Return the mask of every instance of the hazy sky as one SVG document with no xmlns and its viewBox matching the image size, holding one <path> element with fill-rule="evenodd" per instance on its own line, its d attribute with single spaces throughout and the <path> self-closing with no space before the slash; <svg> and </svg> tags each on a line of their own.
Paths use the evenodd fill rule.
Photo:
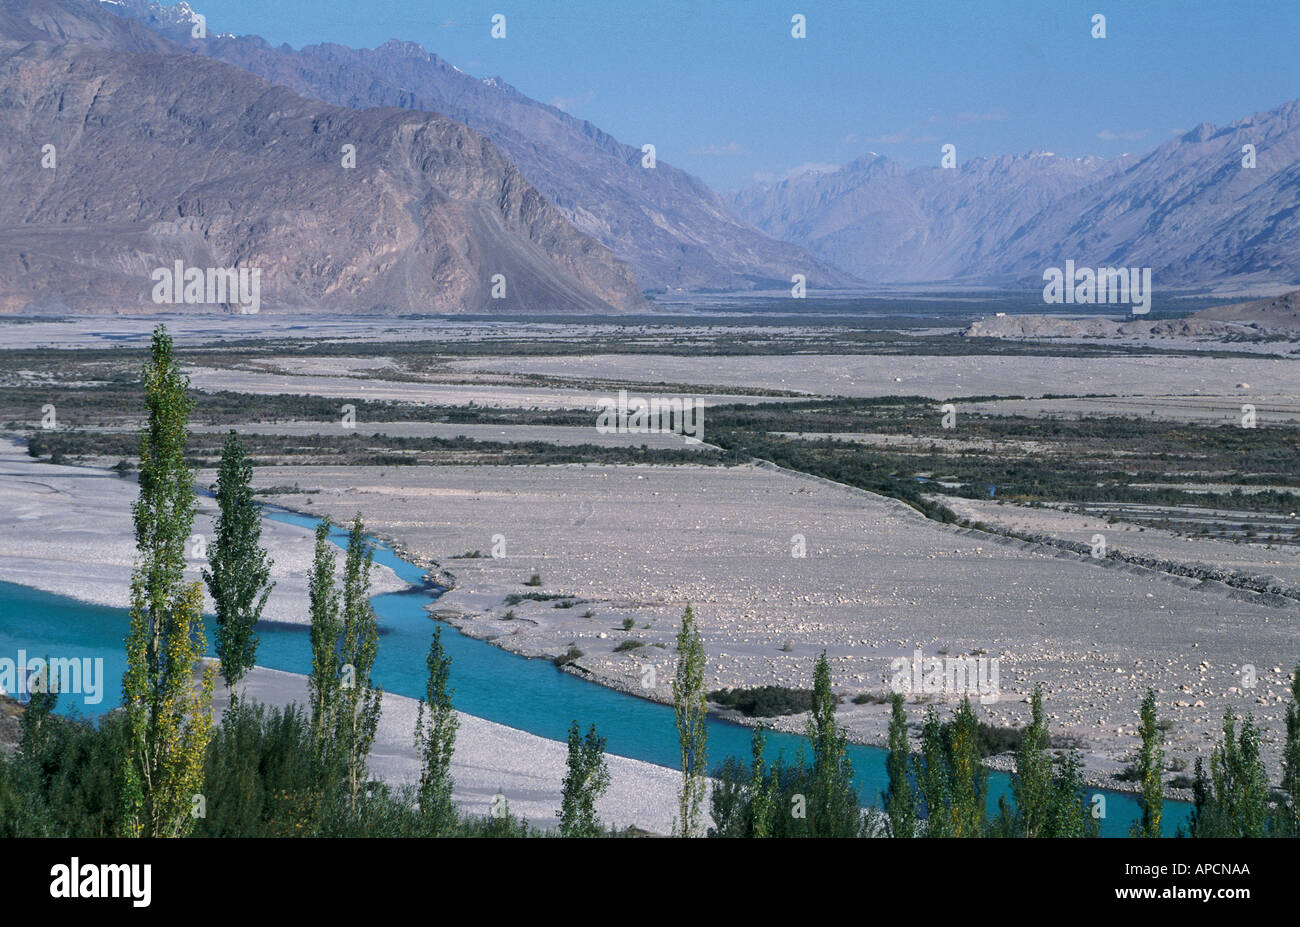
<svg viewBox="0 0 1300 927">
<path fill-rule="evenodd" d="M 909 165 L 938 162 L 942 143 L 956 144 L 958 159 L 1039 149 L 1072 156 L 1144 152 L 1203 121 L 1223 124 L 1300 97 L 1300 0 L 1201 2 L 1197 0 L 982 0 L 789 0 L 450 0 L 189 0 L 215 31 L 256 34 L 295 46 L 325 41 L 369 48 L 391 38 L 411 39 L 476 77 L 499 76 L 533 98 L 557 105 L 634 145 L 654 142 L 659 158 L 691 171 L 722 190 L 811 164 L 840 165 L 872 150 Z M 506 38 L 491 38 L 491 17 L 506 16 Z M 807 38 L 793 39 L 791 18 L 805 15 Z M 1092 16 L 1105 14 L 1106 38 L 1092 38 Z"/>
</svg>

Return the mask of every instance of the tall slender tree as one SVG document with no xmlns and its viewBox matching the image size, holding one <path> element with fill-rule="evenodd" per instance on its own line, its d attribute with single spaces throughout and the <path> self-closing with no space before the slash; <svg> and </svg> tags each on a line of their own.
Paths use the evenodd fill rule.
<svg viewBox="0 0 1300 927">
<path fill-rule="evenodd" d="M 147 420 L 140 437 L 139 497 L 133 507 L 137 553 L 132 579 L 130 621 L 126 644 L 127 668 L 122 682 L 128 744 L 121 761 L 121 826 L 127 835 L 182 836 L 192 827 L 194 799 L 201 793 L 204 755 L 213 730 L 210 709 L 214 676 L 209 668 L 196 682 L 195 668 L 206 648 L 202 619 L 202 584 L 184 582 L 185 546 L 191 531 L 196 506 L 192 473 L 184 458 L 189 411 L 188 382 L 174 357 L 172 340 L 162 324 L 153 331 L 150 360 L 143 367 Z"/>
<path fill-rule="evenodd" d="M 968 696 L 958 706 L 946 731 L 947 751 L 949 758 L 953 836 L 970 838 L 985 836 L 988 769 L 983 765 L 979 745 L 978 721 Z"/>
<path fill-rule="evenodd" d="M 1048 751 L 1049 740 L 1043 704 L 1041 686 L 1036 686 L 1031 696 L 1031 721 L 1024 731 L 1016 754 L 1015 771 L 1012 777 L 1012 792 L 1014 797 L 1019 836 L 1032 837 L 1046 836 L 1050 830 L 1054 796 L 1053 765 Z"/>
<path fill-rule="evenodd" d="M 1198 758 L 1194 785 L 1195 807 L 1192 823 L 1192 835 L 1199 837 L 1262 837 L 1268 834 L 1270 821 L 1268 777 L 1260 753 L 1260 733 L 1250 716 L 1243 720 L 1239 735 L 1231 708 L 1225 710 L 1222 740 L 1213 748 L 1207 776 L 1202 761 Z"/>
<path fill-rule="evenodd" d="M 452 705 L 452 691 L 448 686 L 451 660 L 445 653 L 441 640 L 441 626 L 435 626 L 426 663 L 428 673 L 425 698 L 420 701 L 417 711 L 415 745 L 423 760 L 419 788 L 419 807 L 432 833 L 437 834 L 454 821 L 455 815 L 452 799 L 453 781 L 450 770 L 459 720 Z"/>
<path fill-rule="evenodd" d="M 224 444 L 215 487 L 219 511 L 214 521 L 214 539 L 208 550 L 209 568 L 202 573 L 214 603 L 216 616 L 215 649 L 220 662 L 220 670 L 234 704 L 236 685 L 254 664 L 258 641 L 254 630 L 274 583 L 269 580 L 272 561 L 260 545 L 261 516 L 252 491 L 252 466 L 236 433 L 232 428 Z"/>
<path fill-rule="evenodd" d="M 679 798 L 678 832 L 683 836 L 695 836 L 701 832 L 704 793 L 707 787 L 707 709 L 704 678 L 705 654 L 693 611 L 688 603 L 685 609 L 676 641 L 677 663 L 672 688 L 679 741 L 683 780 Z"/>
<path fill-rule="evenodd" d="M 928 837 L 946 837 L 954 835 L 952 825 L 950 767 L 944 735 L 944 728 L 936 708 L 931 706 L 926 710 L 921 732 L 921 749 L 918 767 L 918 786 L 925 812 L 924 835 Z"/>
<path fill-rule="evenodd" d="M 883 797 L 883 802 L 890 824 L 890 835 L 896 838 L 913 838 L 917 833 L 917 803 L 911 780 L 913 762 L 909 743 L 903 695 L 895 691 L 891 697 L 891 717 L 888 732 L 889 753 L 887 760 L 888 788 Z"/>
<path fill-rule="evenodd" d="M 823 650 L 815 664 L 812 706 L 805 733 L 813 747 L 812 788 L 809 805 L 810 832 L 816 836 L 856 836 L 861 825 L 859 808 L 852 785 L 853 771 L 847 752 L 847 737 L 835 720 L 836 697 L 833 691 L 827 654 Z"/>
<path fill-rule="evenodd" d="M 1142 742 L 1138 753 L 1136 766 L 1140 785 L 1139 803 L 1142 816 L 1131 827 L 1131 836 L 1155 838 L 1160 836 L 1163 811 L 1163 735 L 1159 727 L 1154 691 L 1149 688 L 1140 708 L 1139 734 Z"/>
<path fill-rule="evenodd" d="M 585 737 L 581 737 L 578 722 L 574 720 L 569 731 L 566 775 L 563 783 L 561 807 L 557 812 L 560 834 L 566 837 L 596 837 L 601 835 L 602 828 L 594 805 L 608 788 L 610 777 L 604 754 L 606 739 L 597 735 L 595 725 L 591 726 Z"/>
<path fill-rule="evenodd" d="M 322 519 L 316 526 L 313 564 L 309 578 L 310 630 L 312 668 L 309 678 L 309 691 L 312 739 L 317 760 L 325 777 L 331 779 L 340 774 L 340 766 L 333 740 L 335 734 L 340 685 L 340 659 L 339 650 L 342 628 L 339 610 L 339 596 L 335 581 L 336 556 L 329 538 L 332 525 L 328 517 Z"/>
<path fill-rule="evenodd" d="M 1050 752 L 1051 740 L 1044 710 L 1041 686 L 1036 686 L 1031 696 L 1031 722 L 1025 729 L 1016 754 L 1015 769 L 1011 781 L 1014 811 L 1002 801 L 1004 835 L 1043 838 L 1065 837 L 1078 838 L 1099 836 L 1099 824 L 1086 805 L 1081 762 L 1076 750 L 1067 751 L 1054 762 Z"/>
<path fill-rule="evenodd" d="M 755 838 L 765 838 L 771 836 L 771 820 L 776 801 L 776 784 L 767 771 L 765 758 L 766 736 L 764 728 L 760 725 L 754 729 L 751 740 L 751 751 L 752 761 L 748 795 L 750 807 L 750 835 Z"/>
<path fill-rule="evenodd" d="M 1069 838 L 1095 838 L 1100 836 L 1100 820 L 1092 813 L 1092 808 L 1086 801 L 1086 787 L 1083 780 L 1082 763 L 1077 750 L 1069 750 L 1061 756 L 1057 764 L 1052 819 L 1046 836 Z"/>
<path fill-rule="evenodd" d="M 381 712 L 382 690 L 374 684 L 371 676 L 378 648 L 377 619 L 369 598 L 374 549 L 365 536 L 362 518 L 358 513 L 351 523 L 345 561 L 341 609 L 342 625 L 339 650 L 341 676 L 335 742 L 341 746 L 348 800 L 353 803 L 365 784 L 368 758 Z"/>
</svg>

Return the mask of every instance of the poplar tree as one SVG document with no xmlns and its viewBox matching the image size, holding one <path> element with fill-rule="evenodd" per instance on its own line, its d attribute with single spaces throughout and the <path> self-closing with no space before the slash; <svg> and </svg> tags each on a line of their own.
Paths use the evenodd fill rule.
<svg viewBox="0 0 1300 927">
<path fill-rule="evenodd" d="M 1036 686 L 1031 696 L 1031 722 L 1025 729 L 1016 752 L 1015 769 L 1010 783 L 1014 798 L 1018 835 L 1026 837 L 1050 836 L 1055 793 L 1052 761 L 1048 752 L 1049 740 L 1043 704 L 1041 686 Z"/>
<path fill-rule="evenodd" d="M 694 837 L 701 831 L 703 798 L 707 783 L 707 710 L 704 678 L 705 654 L 693 611 L 688 603 L 683 615 L 682 624 L 676 639 L 677 663 L 672 689 L 679 740 L 683 781 L 679 797 L 679 831 L 681 836 Z"/>
<path fill-rule="evenodd" d="M 231 429 L 224 445 L 215 488 L 219 512 L 214 521 L 214 539 L 208 550 L 209 568 L 202 573 L 214 603 L 216 616 L 215 649 L 220 662 L 220 670 L 234 704 L 236 685 L 254 664 L 258 642 L 255 629 L 273 585 L 269 580 L 272 562 L 261 545 L 261 515 L 253 496 L 251 465 L 235 431 Z"/>
<path fill-rule="evenodd" d="M 212 733 L 211 704 L 214 676 L 210 668 L 195 680 L 195 667 L 207 648 L 202 623 L 202 584 L 184 582 L 185 548 L 195 517 L 194 476 L 184 459 L 190 403 L 187 381 L 174 357 L 172 341 L 162 324 L 153 331 L 150 360 L 143 367 L 147 420 L 140 437 L 139 496 L 133 507 L 137 554 L 132 576 L 130 622 L 125 644 L 127 665 L 122 684 L 127 744 L 121 759 L 121 827 L 127 836 L 184 836 L 193 825 L 192 805 L 202 789 L 204 755 Z"/>
<path fill-rule="evenodd" d="M 968 696 L 960 703 L 946 732 L 946 742 L 950 768 L 950 787 L 953 837 L 981 837 L 985 835 L 986 805 L 988 770 L 983 764 L 979 746 L 978 722 Z"/>
<path fill-rule="evenodd" d="M 1031 696 L 1031 722 L 1026 728 L 1016 752 L 1015 770 L 1011 778 L 1011 789 L 1015 805 L 1014 813 L 1003 805 L 1003 817 L 1010 820 L 1008 836 L 1040 838 L 1068 837 L 1074 838 L 1099 836 L 1099 822 L 1091 814 L 1084 800 L 1085 787 L 1082 778 L 1082 767 L 1077 751 L 1066 752 L 1054 762 L 1050 752 L 1050 736 L 1043 706 L 1041 686 L 1036 686 Z"/>
<path fill-rule="evenodd" d="M 332 525 L 327 517 L 316 525 L 313 565 L 309 577 L 310 637 L 312 656 L 312 669 L 309 678 L 312 741 L 322 774 L 332 781 L 340 772 L 333 741 L 340 688 L 340 668 L 339 647 L 342 629 L 339 611 L 339 597 L 335 582 L 336 557 L 329 536 Z"/>
<path fill-rule="evenodd" d="M 891 717 L 888 732 L 889 753 L 886 762 L 889 785 L 883 797 L 883 803 L 890 822 L 890 835 L 896 838 L 913 838 L 917 831 L 917 803 L 911 780 L 912 760 L 908 737 L 903 695 L 896 692 L 891 695 Z"/>
<path fill-rule="evenodd" d="M 428 673 L 425 698 L 420 701 L 417 711 L 415 746 L 423 758 L 419 788 L 419 809 L 435 835 L 455 820 L 455 815 L 452 801 L 453 781 L 450 770 L 458 724 L 458 719 L 453 707 L 448 683 L 451 661 L 444 651 L 441 640 L 441 627 L 436 625 L 426 663 Z"/>
<path fill-rule="evenodd" d="M 597 735 L 595 725 L 591 726 L 585 737 L 580 736 L 578 721 L 573 720 L 569 732 L 566 776 L 563 782 L 561 807 L 557 812 L 560 834 L 566 837 L 596 837 L 601 835 L 602 829 L 595 807 L 597 801 L 609 787 L 610 777 L 604 755 L 606 739 Z"/>
<path fill-rule="evenodd" d="M 860 814 L 852 783 L 852 766 L 847 754 L 847 738 L 835 720 L 836 699 L 832 688 L 829 664 L 824 650 L 815 664 L 812 707 L 805 732 L 813 747 L 812 792 L 810 804 L 810 830 L 814 836 L 856 836 L 860 826 Z"/>
<path fill-rule="evenodd" d="M 381 711 L 382 690 L 373 685 L 371 675 L 378 648 L 377 619 L 370 601 L 371 570 L 373 565 L 373 548 L 366 538 L 361 517 L 358 513 L 351 523 L 345 561 L 341 609 L 342 627 L 339 645 L 340 673 L 335 739 L 340 748 L 349 803 L 354 801 L 365 783 L 367 762 Z"/>
<path fill-rule="evenodd" d="M 1192 824 L 1192 835 L 1199 837 L 1262 837 L 1267 835 L 1269 822 L 1269 787 L 1267 775 L 1260 753 L 1259 730 L 1249 715 L 1243 722 L 1238 735 L 1231 709 L 1226 709 L 1223 721 L 1223 739 L 1212 749 L 1207 777 L 1202 761 L 1198 758 L 1194 788 L 1195 808 Z"/>
<path fill-rule="evenodd" d="M 921 750 L 918 777 L 918 785 L 926 816 L 924 834 L 928 837 L 946 837 L 952 835 L 951 816 L 951 795 L 950 774 L 947 751 L 945 746 L 943 726 L 936 708 L 932 706 L 926 710 L 921 733 Z"/>
<path fill-rule="evenodd" d="M 1154 691 L 1149 688 L 1140 708 L 1139 732 L 1142 742 L 1137 759 L 1137 771 L 1140 784 L 1139 805 L 1141 809 L 1140 821 L 1134 822 L 1130 832 L 1132 836 L 1154 838 L 1160 836 L 1163 807 L 1163 762 L 1162 733 L 1159 729 Z"/>
<path fill-rule="evenodd" d="M 1086 786 L 1083 780 L 1083 767 L 1078 751 L 1070 750 L 1059 759 L 1055 787 L 1052 818 L 1047 836 L 1069 838 L 1095 838 L 1100 836 L 1100 821 L 1093 814 L 1085 799 Z"/>
<path fill-rule="evenodd" d="M 771 836 L 771 818 L 775 809 L 777 784 L 767 771 L 765 759 L 766 733 L 761 725 L 754 729 L 751 741 L 752 764 L 748 795 L 750 810 L 750 835 L 755 838 L 765 838 Z"/>
</svg>

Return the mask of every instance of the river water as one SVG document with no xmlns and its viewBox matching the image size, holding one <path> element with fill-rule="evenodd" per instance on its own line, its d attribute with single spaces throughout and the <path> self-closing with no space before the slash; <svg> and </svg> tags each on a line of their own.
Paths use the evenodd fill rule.
<svg viewBox="0 0 1300 927">
<path fill-rule="evenodd" d="M 573 719 L 585 728 L 592 723 L 606 740 L 609 753 L 678 768 L 679 749 L 672 708 L 579 679 L 544 660 L 526 659 L 444 626 L 443 643 L 452 660 L 450 676 L 454 705 L 461 711 L 555 740 L 564 740 Z M 58 710 L 69 715 L 96 716 L 119 705 L 125 661 L 123 642 L 128 622 L 125 610 L 93 605 L 11 583 L 0 582 L 0 655 L 15 660 L 20 649 L 30 658 L 47 654 L 64 658 L 100 657 L 105 661 L 101 700 L 89 705 L 86 696 L 61 696 Z M 376 542 L 375 561 L 389 567 L 414 588 L 373 597 L 381 634 L 373 677 L 385 690 L 418 699 L 425 693 L 426 659 L 433 623 L 425 608 L 442 590 L 427 584 L 423 569 L 402 559 L 384 544 Z M 308 626 L 261 622 L 256 663 L 270 668 L 304 674 L 311 670 Z M 864 804 L 878 804 L 887 782 L 884 748 L 849 745 L 857 788 Z M 750 759 L 750 728 L 713 718 L 709 723 L 708 750 L 711 768 L 729 755 Z M 1107 806 L 1101 829 L 1104 836 L 1124 836 L 1140 810 L 1133 796 L 1124 793 L 1104 792 Z M 807 744 L 803 737 L 769 731 L 766 756 L 793 760 Z M 1166 833 L 1188 820 L 1190 804 L 1166 801 L 1164 819 Z M 998 798 L 1009 793 L 1009 775 L 995 771 L 990 773 L 989 811 L 995 814 Z M 268 509 L 266 518 L 314 529 L 316 518 Z M 346 531 L 336 527 L 330 538 L 342 548 L 346 545 Z M 213 641 L 212 618 L 208 616 L 208 641 Z"/>
</svg>

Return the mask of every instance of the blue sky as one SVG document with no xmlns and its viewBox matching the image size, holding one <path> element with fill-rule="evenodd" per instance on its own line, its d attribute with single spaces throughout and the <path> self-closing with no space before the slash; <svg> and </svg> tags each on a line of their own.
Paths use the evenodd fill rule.
<svg viewBox="0 0 1300 927">
<path fill-rule="evenodd" d="M 1295 0 L 1204 2 L 1197 0 L 982 0 L 781 0 L 363 0 L 189 0 L 214 30 L 255 34 L 294 46 L 326 41 L 369 48 L 391 38 L 414 40 L 472 75 L 501 77 L 531 97 L 557 105 L 634 145 L 654 142 L 659 158 L 685 168 L 720 190 L 733 188 L 810 164 L 839 165 L 872 150 L 910 166 L 937 163 L 942 143 L 956 144 L 959 159 L 1043 149 L 1070 156 L 1144 152 L 1202 121 L 1222 124 L 1300 97 L 1300 4 Z M 806 16 L 807 39 L 791 38 L 791 16 Z M 506 39 L 491 38 L 491 16 L 506 16 Z M 1106 39 L 1091 37 L 1094 13 L 1106 15 Z"/>
</svg>

